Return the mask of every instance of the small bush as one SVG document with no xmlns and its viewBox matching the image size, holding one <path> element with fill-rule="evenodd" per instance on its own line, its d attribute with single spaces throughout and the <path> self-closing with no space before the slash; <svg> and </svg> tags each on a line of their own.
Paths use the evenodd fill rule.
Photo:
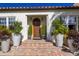
<svg viewBox="0 0 79 59">
<path fill-rule="evenodd" d="M 22 23 L 17 21 L 16 21 L 11 25 L 10 29 L 13 33 L 18 34 L 21 32 L 22 28 Z"/>
<path fill-rule="evenodd" d="M 5 27 L 7 26 L 0 26 L 0 37 L 1 39 L 6 36 L 7 37 L 11 37 L 11 31 L 10 30 Z"/>
<path fill-rule="evenodd" d="M 28 31 L 28 35 L 31 36 L 32 34 L 32 25 L 30 25 Z"/>
<path fill-rule="evenodd" d="M 67 33 L 68 32 L 68 28 L 66 26 L 65 27 L 63 23 L 60 19 L 56 19 L 53 21 L 53 26 L 54 24 L 55 28 L 53 32 L 54 35 L 55 33 L 55 35 L 60 33 L 63 34 Z"/>
</svg>

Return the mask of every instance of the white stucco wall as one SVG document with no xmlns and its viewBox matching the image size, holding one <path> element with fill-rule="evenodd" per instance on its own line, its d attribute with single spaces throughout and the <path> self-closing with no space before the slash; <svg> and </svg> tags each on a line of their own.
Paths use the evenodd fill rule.
<svg viewBox="0 0 79 59">
<path fill-rule="evenodd" d="M 8 11 L 8 12 L 0 12 L 0 17 L 2 17 L 2 16 L 6 16 L 7 18 L 8 16 L 15 16 L 16 17 L 16 20 L 21 21 L 22 22 L 23 30 L 21 31 L 23 36 L 23 41 L 28 39 L 28 25 L 27 25 L 27 21 L 28 19 L 27 19 L 27 15 L 47 15 L 47 21 L 48 23 L 47 23 L 47 27 L 52 16 L 55 14 L 55 12 L 57 12 L 57 11 L 40 11 L 41 12 L 37 11 L 36 12 L 34 11 L 34 12 L 27 12 L 27 11 L 24 11 L 24 12 L 10 12 Z M 72 11 L 69 11 L 69 12 L 67 11 L 68 13 L 70 12 L 71 14 L 78 14 L 79 15 L 78 11 L 77 12 L 74 12 L 72 13 Z M 58 11 L 59 12 L 59 11 Z M 63 11 L 62 11 L 63 12 Z M 48 28 L 48 27 L 47 28 Z M 48 33 L 47 34 L 48 34 Z"/>
<path fill-rule="evenodd" d="M 2 13 L 1 12 L 0 17 L 6 17 L 11 16 L 15 16 L 17 21 L 21 21 L 22 22 L 23 30 L 21 32 L 23 36 L 23 41 L 29 38 L 26 37 L 28 37 L 27 34 L 28 33 L 27 30 L 28 30 L 27 25 L 27 16 L 26 15 L 22 13 L 23 14 L 19 13 Z"/>
<path fill-rule="evenodd" d="M 2 17 L 15 16 L 17 18 L 15 19 L 22 22 L 23 30 L 21 32 L 23 36 L 23 41 L 28 39 L 28 27 L 27 22 L 28 18 L 27 20 L 27 15 L 47 15 L 51 13 L 49 12 L 35 12 L 37 13 L 33 12 L 28 12 L 30 13 L 26 12 L 7 12 L 3 13 L 5 12 L 2 13 L 1 11 L 0 16 L 1 17 Z M 53 13 L 53 12 L 52 11 L 52 13 Z"/>
</svg>

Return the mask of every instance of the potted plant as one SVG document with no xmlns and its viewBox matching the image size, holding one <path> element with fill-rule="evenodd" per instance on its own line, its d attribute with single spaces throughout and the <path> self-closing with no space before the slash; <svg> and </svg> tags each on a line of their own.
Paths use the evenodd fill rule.
<svg viewBox="0 0 79 59">
<path fill-rule="evenodd" d="M 53 26 L 55 27 L 53 31 L 53 33 L 55 37 L 56 42 L 56 46 L 61 48 L 63 46 L 63 42 L 64 34 L 68 32 L 68 28 L 62 24 L 64 23 L 59 19 L 55 19 L 53 22 Z"/>
<path fill-rule="evenodd" d="M 11 26 L 10 30 L 12 31 L 12 36 L 13 46 L 18 47 L 20 45 L 21 39 L 21 33 L 20 33 L 22 29 L 22 23 L 18 21 L 15 21 Z"/>
<path fill-rule="evenodd" d="M 1 50 L 4 52 L 8 52 L 10 48 L 10 44 L 11 32 L 10 30 L 3 26 L 0 26 L 0 33 L 1 45 Z"/>
<path fill-rule="evenodd" d="M 76 44 L 79 42 L 78 39 L 79 39 L 78 34 L 76 30 L 73 29 L 69 31 L 68 36 L 68 45 L 70 49 L 70 50 L 73 54 L 76 50 L 78 45 Z"/>
<path fill-rule="evenodd" d="M 79 32 L 77 32 L 76 39 L 75 38 L 72 44 L 75 49 L 74 55 L 78 55 L 79 53 Z"/>
</svg>

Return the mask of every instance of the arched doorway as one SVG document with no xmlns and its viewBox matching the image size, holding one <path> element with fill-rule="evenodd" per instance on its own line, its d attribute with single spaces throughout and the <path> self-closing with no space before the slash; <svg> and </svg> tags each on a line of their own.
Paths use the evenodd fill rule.
<svg viewBox="0 0 79 59">
<path fill-rule="evenodd" d="M 32 31 L 33 39 L 42 39 L 40 38 L 41 36 L 41 31 L 40 33 L 41 29 L 40 28 L 41 22 L 39 18 L 34 18 L 32 22 L 33 26 L 32 27 Z"/>
</svg>

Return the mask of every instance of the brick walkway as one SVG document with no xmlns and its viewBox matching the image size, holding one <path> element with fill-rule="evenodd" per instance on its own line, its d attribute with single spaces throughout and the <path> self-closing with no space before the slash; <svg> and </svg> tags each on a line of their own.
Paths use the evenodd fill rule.
<svg viewBox="0 0 79 59">
<path fill-rule="evenodd" d="M 62 51 L 58 48 L 54 46 L 53 45 L 53 44 L 49 42 L 45 42 L 44 40 L 28 40 L 24 42 L 17 48 L 13 47 L 11 47 L 11 50 L 9 52 L 5 53 L 4 54 L 1 50 L 0 53 L 0 55 L 4 56 L 2 55 L 7 56 L 5 55 L 14 56 L 73 56 L 73 54 L 70 54 L 72 53 Z"/>
</svg>

